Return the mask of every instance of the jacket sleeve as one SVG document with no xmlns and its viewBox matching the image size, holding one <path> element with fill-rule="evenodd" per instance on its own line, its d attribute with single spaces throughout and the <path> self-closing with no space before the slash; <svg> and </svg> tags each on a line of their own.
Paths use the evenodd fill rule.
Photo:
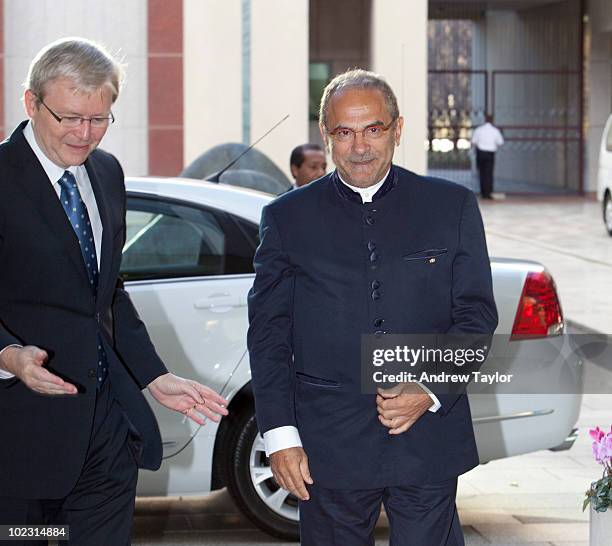
<svg viewBox="0 0 612 546">
<path fill-rule="evenodd" d="M 491 270 L 483 223 L 474 193 L 469 191 L 464 199 L 459 227 L 459 239 L 458 250 L 454 258 L 452 279 L 452 325 L 446 334 L 482 334 L 491 338 L 497 326 L 498 316 L 493 294 Z M 461 394 L 436 393 L 435 385 L 428 385 L 441 402 L 440 415 L 444 414 L 450 410 Z"/>
<path fill-rule="evenodd" d="M 112 307 L 113 315 L 115 350 L 123 363 L 128 369 L 136 380 L 140 388 L 144 389 L 149 383 L 161 375 L 165 374 L 168 370 L 157 353 L 144 324 L 140 318 L 128 294 L 123 287 L 123 281 L 118 278 Z"/>
<path fill-rule="evenodd" d="M 151 381 L 168 372 L 167 368 L 157 353 L 144 324 L 140 318 L 124 286 L 122 280 L 119 276 L 116 283 L 112 304 L 112 316 L 114 347 L 115 351 L 138 384 L 141 389 L 145 388 Z M 125 190 L 123 190 L 123 217 L 126 218 L 126 197 Z M 113 158 L 122 180 L 123 180 L 123 172 L 118 161 Z M 127 233 L 124 219 L 123 232 L 123 247 Z"/>
<path fill-rule="evenodd" d="M 295 273 L 287 254 L 283 249 L 280 234 L 271 210 L 268 206 L 263 210 L 260 228 L 260 244 L 255 255 L 254 264 L 256 274 L 254 284 L 248 295 L 249 323 L 247 342 L 249 352 L 258 427 L 262 434 L 272 429 L 285 426 L 296 426 L 293 395 L 292 364 L 293 347 L 292 342 L 293 300 Z"/>
</svg>

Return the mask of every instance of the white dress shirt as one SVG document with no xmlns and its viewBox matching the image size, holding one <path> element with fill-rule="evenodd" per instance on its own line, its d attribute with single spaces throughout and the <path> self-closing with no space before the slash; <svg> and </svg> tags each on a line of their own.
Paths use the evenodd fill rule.
<svg viewBox="0 0 612 546">
<path fill-rule="evenodd" d="M 38 144 L 30 121 L 25 127 L 23 131 L 23 135 L 35 154 L 47 176 L 59 200 L 61 193 L 61 188 L 58 182 L 65 170 L 70 171 L 75 177 L 80 194 L 89 214 L 94 240 L 97 257 L 98 267 L 100 269 L 100 257 L 103 228 L 93 189 L 86 168 L 82 165 L 76 166 L 72 166 L 66 169 L 55 164 L 46 156 Z M 0 369 L 0 379 L 8 379 L 15 376 L 4 370 Z M 0 352 L 1 354 L 7 347 Z"/>
<path fill-rule="evenodd" d="M 263 434 L 266 455 L 269 456 L 276 451 L 293 447 L 302 447 L 302 444 L 298 429 L 293 426 L 284 426 L 269 430 Z M 380 181 L 373 185 L 366 188 L 355 187 L 345 182 L 338 172 L 339 180 L 350 189 L 360 194 L 363 203 L 367 203 L 372 202 L 372 198 L 382 186 L 390 171 L 390 168 Z M 420 383 L 417 384 L 429 395 L 434 404 L 428 410 L 432 412 L 436 412 L 440 409 L 441 404 L 436 396 L 425 386 Z"/>
<path fill-rule="evenodd" d="M 499 129 L 492 124 L 487 122 L 474 130 L 471 141 L 472 145 L 476 146 L 479 150 L 483 151 L 496 152 L 500 146 L 504 145 L 504 139 Z"/>
</svg>

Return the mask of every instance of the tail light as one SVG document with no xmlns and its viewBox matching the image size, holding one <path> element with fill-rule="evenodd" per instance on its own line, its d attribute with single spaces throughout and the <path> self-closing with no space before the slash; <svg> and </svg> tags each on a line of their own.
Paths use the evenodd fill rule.
<svg viewBox="0 0 612 546">
<path fill-rule="evenodd" d="M 549 273 L 545 271 L 539 272 L 529 272 L 526 278 L 515 318 L 510 340 L 529 339 L 539 338 L 561 334 L 564 326 L 562 312 L 554 281 Z"/>
</svg>

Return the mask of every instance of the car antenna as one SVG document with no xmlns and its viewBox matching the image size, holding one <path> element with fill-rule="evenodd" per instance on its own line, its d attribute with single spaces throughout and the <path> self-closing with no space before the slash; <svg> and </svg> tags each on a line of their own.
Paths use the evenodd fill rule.
<svg viewBox="0 0 612 546">
<path fill-rule="evenodd" d="M 231 167 L 242 157 L 247 153 L 256 145 L 281 124 L 290 117 L 290 114 L 287 114 L 280 120 L 275 124 L 265 133 L 248 147 L 243 151 L 234 159 L 228 164 L 219 171 L 215 173 L 209 178 L 206 179 L 206 181 L 219 183 L 219 179 L 221 175 Z"/>
</svg>

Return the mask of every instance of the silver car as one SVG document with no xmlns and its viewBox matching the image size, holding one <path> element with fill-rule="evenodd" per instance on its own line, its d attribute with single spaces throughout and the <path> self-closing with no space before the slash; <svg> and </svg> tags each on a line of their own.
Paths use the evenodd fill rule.
<svg viewBox="0 0 612 546">
<path fill-rule="evenodd" d="M 142 471 L 137 489 L 140 496 L 201 495 L 226 486 L 241 509 L 254 523 L 271 534 L 284 539 L 298 539 L 298 510 L 296 498 L 279 488 L 273 478 L 255 420 L 248 353 L 246 349 L 247 315 L 247 293 L 253 281 L 252 259 L 258 243 L 258 224 L 262 208 L 274 197 L 264 193 L 194 180 L 142 178 L 128 180 L 127 237 L 121 271 L 127 288 L 162 357 L 174 373 L 206 383 L 230 400 L 230 415 L 218 424 L 212 422 L 200 427 L 152 402 L 161 430 L 165 457 L 159 472 Z M 566 345 L 561 310 L 552 278 L 539 263 L 492 258 L 493 284 L 500 319 L 496 338 L 506 356 L 506 367 L 530 384 L 547 384 L 546 393 L 519 394 L 515 392 L 470 393 L 473 420 L 481 462 L 544 449 L 568 449 L 573 443 L 580 405 L 582 373 L 579 360 Z M 535 322 L 540 331 L 534 331 L 534 316 L 545 316 L 549 323 Z M 514 341 L 518 333 L 531 337 L 526 341 Z"/>
</svg>

